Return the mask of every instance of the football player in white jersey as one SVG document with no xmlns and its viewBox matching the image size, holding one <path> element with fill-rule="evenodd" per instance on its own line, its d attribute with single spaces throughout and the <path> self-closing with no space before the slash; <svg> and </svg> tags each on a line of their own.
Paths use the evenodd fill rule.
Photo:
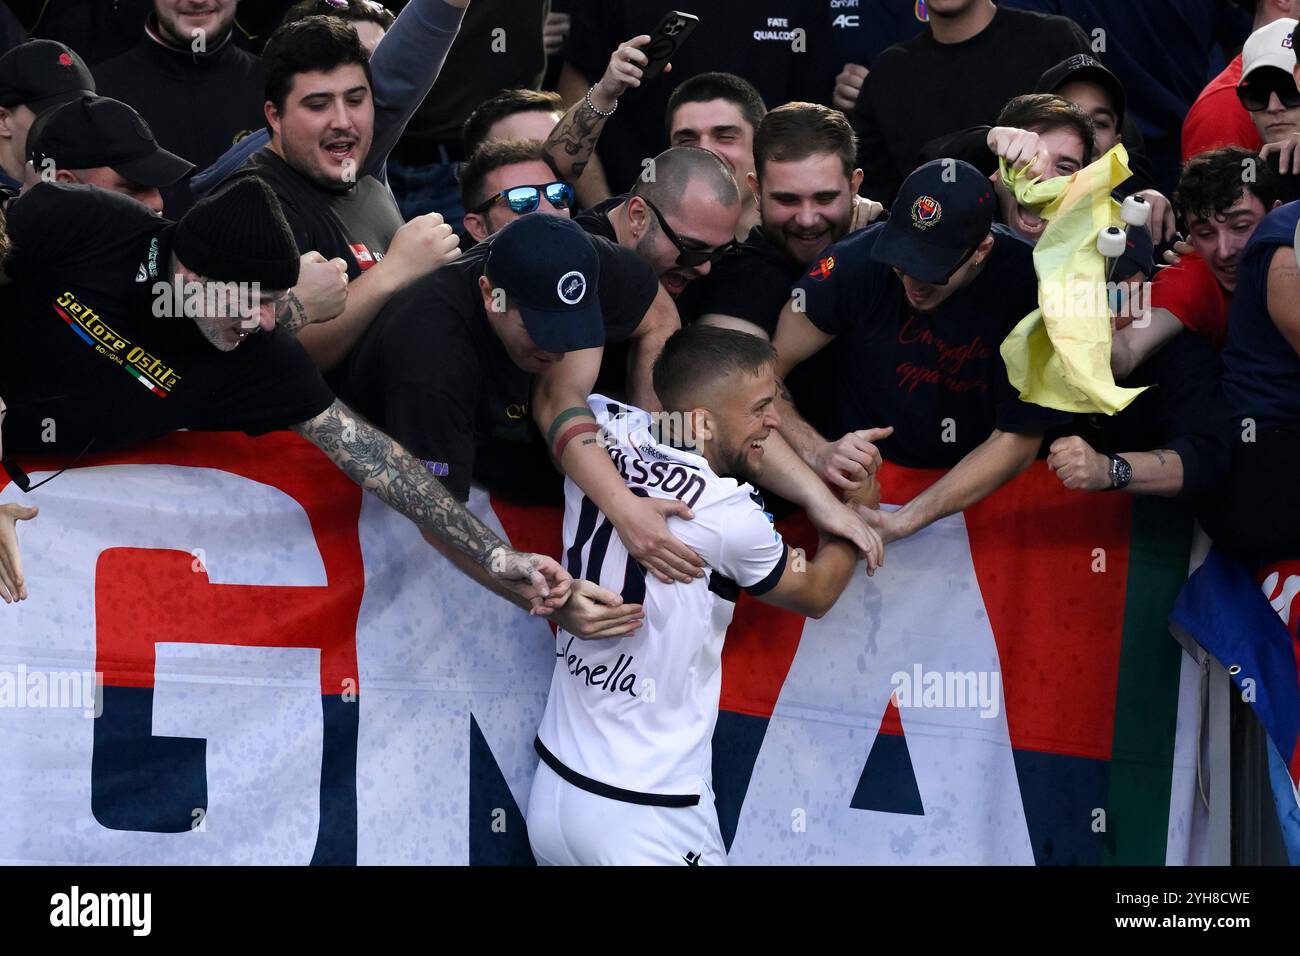
<svg viewBox="0 0 1300 956">
<path fill-rule="evenodd" d="M 531 791 L 527 819 L 533 853 L 542 864 L 726 864 L 711 784 L 711 740 L 719 709 L 722 645 L 741 588 L 767 603 L 813 617 L 823 616 L 846 587 L 855 569 L 859 550 L 843 539 L 822 537 L 815 560 L 787 548 L 749 480 L 760 476 L 765 442 L 777 427 L 775 352 L 766 340 L 737 331 L 696 324 L 673 333 L 654 367 L 654 386 L 676 434 L 664 434 L 648 413 L 595 394 L 587 402 L 601 428 L 601 441 L 630 490 L 639 496 L 684 501 L 694 520 L 669 519 L 673 533 L 706 560 L 706 575 L 690 583 L 661 584 L 628 555 L 613 527 L 575 483 L 567 479 L 563 558 L 574 578 L 586 578 L 643 607 L 644 627 L 616 640 L 584 641 L 559 628 L 554 675 L 535 746 L 541 758 Z M 884 549 L 876 536 L 867 557 L 869 573 L 881 564 Z"/>
</svg>

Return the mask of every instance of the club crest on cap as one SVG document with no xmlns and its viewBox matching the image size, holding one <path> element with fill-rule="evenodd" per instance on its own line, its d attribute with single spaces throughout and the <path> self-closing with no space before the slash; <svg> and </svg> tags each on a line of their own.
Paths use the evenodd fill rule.
<svg viewBox="0 0 1300 956">
<path fill-rule="evenodd" d="M 927 229 L 936 224 L 942 217 L 942 207 L 936 199 L 927 195 L 922 195 L 915 200 L 911 208 L 911 215 L 914 226 L 922 230 Z"/>
<path fill-rule="evenodd" d="M 587 286 L 587 282 L 584 275 L 577 271 L 571 271 L 562 276 L 557 284 L 557 293 L 562 301 L 569 305 L 574 305 L 581 301 L 584 296 Z"/>
</svg>

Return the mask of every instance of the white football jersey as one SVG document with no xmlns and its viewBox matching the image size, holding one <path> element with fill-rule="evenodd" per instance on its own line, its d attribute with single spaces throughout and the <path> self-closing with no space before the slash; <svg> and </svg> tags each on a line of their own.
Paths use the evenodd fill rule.
<svg viewBox="0 0 1300 956">
<path fill-rule="evenodd" d="M 668 518 L 668 530 L 706 561 L 706 575 L 690 583 L 663 584 L 630 557 L 614 527 L 572 480 L 566 478 L 562 560 L 574 578 L 585 578 L 623 595 L 626 602 L 644 604 L 644 622 L 632 636 L 587 641 L 557 630 L 556 664 L 537 743 L 542 758 L 570 783 L 629 802 L 682 807 L 697 802 L 704 785 L 711 785 L 711 740 L 719 709 L 722 646 L 741 586 L 758 595 L 777 585 L 786 565 L 786 547 L 753 486 L 714 474 L 703 456 L 655 441 L 647 412 L 594 394 L 587 402 L 602 430 L 602 442 L 628 487 L 639 496 L 682 500 L 693 510 L 694 520 Z"/>
</svg>

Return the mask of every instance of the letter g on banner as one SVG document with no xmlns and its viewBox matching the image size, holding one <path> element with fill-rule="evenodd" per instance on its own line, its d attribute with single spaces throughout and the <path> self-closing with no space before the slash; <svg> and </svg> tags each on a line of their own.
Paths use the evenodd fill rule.
<svg viewBox="0 0 1300 956">
<path fill-rule="evenodd" d="M 94 669 L 103 675 L 103 714 L 94 722 L 88 812 L 101 828 L 140 833 L 138 849 L 116 840 L 114 857 L 202 862 L 356 863 L 356 755 L 359 719 L 355 629 L 364 584 L 357 528 L 361 492 L 312 447 L 288 434 L 264 436 L 179 434 L 122 455 L 86 461 L 50 484 L 41 499 L 42 513 L 74 538 L 62 615 L 43 614 L 55 642 L 77 645 L 93 632 Z M 260 787 L 282 792 L 296 819 L 317 826 L 292 832 L 249 795 Z M 89 859 L 100 851 L 93 830 L 80 829 Z M 288 658 L 295 669 L 288 679 L 270 672 Z M 33 553 L 32 584 L 41 580 L 41 558 Z M 204 551 L 204 567 L 196 573 L 192 551 Z M 179 834 L 165 847 L 151 834 Z M 195 812 L 200 812 L 205 826 L 195 831 Z"/>
</svg>

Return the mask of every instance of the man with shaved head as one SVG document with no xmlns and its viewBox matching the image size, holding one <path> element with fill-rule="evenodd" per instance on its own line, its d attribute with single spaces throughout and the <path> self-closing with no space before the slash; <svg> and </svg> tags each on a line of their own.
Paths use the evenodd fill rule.
<svg viewBox="0 0 1300 956">
<path fill-rule="evenodd" d="M 708 274 L 712 265 L 737 247 L 734 237 L 741 210 L 739 189 L 727 165 L 713 153 L 696 147 L 672 147 L 649 161 L 629 193 L 606 201 L 578 216 L 576 221 L 587 231 L 632 250 L 650 264 L 664 289 L 675 298 L 680 295 L 691 280 Z"/>
</svg>

